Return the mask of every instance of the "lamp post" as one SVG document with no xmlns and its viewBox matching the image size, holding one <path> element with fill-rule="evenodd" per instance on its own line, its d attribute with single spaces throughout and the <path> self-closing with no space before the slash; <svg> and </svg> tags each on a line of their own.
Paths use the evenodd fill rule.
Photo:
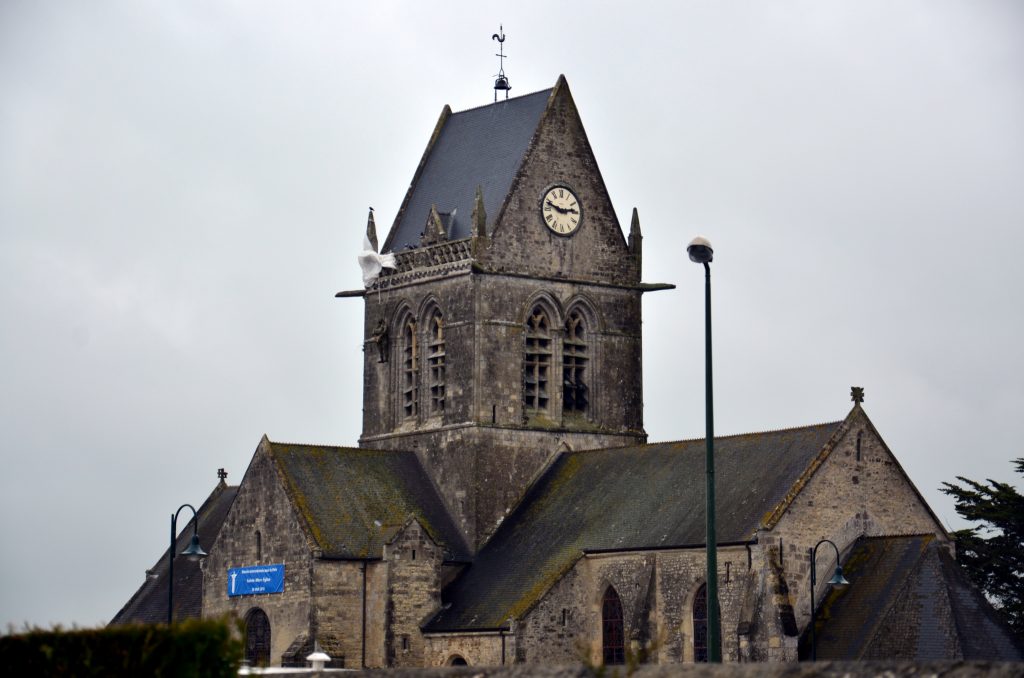
<svg viewBox="0 0 1024 678">
<path fill-rule="evenodd" d="M 198 515 L 196 509 L 189 504 L 183 504 L 171 517 L 170 547 L 168 553 L 168 601 L 167 620 L 170 625 L 173 617 L 173 597 L 174 577 L 173 573 L 175 544 L 177 535 L 176 524 L 177 519 L 182 509 L 187 508 L 192 511 L 194 529 L 190 544 L 181 554 L 192 559 L 202 558 L 208 554 L 200 547 L 198 535 Z"/>
<path fill-rule="evenodd" d="M 706 283 L 705 310 L 706 372 L 706 574 L 708 663 L 718 663 L 722 662 L 721 651 L 721 631 L 717 575 L 717 555 L 715 499 L 714 455 L 712 367 L 711 316 L 711 277 L 709 264 L 713 258 L 713 251 L 708 240 L 698 235 L 687 247 L 690 260 L 704 266 Z"/>
<path fill-rule="evenodd" d="M 821 539 L 810 552 L 810 598 L 811 608 L 810 621 L 811 643 L 811 660 L 816 661 L 815 616 L 815 602 L 814 593 L 816 582 L 816 553 L 819 546 L 824 543 L 830 544 L 836 552 L 836 567 L 833 575 L 828 584 L 840 586 L 848 585 L 849 581 L 843 576 L 842 568 L 839 563 L 839 552 L 837 546 L 831 541 L 827 539 Z"/>
</svg>

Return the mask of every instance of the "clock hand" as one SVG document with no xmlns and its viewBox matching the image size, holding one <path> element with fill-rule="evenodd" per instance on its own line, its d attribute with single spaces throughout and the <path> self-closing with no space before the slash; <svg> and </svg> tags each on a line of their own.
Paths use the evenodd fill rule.
<svg viewBox="0 0 1024 678">
<path fill-rule="evenodd" d="M 570 209 L 563 208 L 553 203 L 549 200 L 546 200 L 546 203 L 560 213 L 565 214 L 570 213 Z"/>
</svg>

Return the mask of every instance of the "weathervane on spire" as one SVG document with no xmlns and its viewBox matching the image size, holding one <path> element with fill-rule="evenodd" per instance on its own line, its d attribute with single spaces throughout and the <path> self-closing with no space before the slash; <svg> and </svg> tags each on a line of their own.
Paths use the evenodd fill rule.
<svg viewBox="0 0 1024 678">
<path fill-rule="evenodd" d="M 500 23 L 499 28 L 499 34 L 493 34 L 491 39 L 499 41 L 499 54 L 495 55 L 499 57 L 499 72 L 496 76 L 494 87 L 495 92 L 494 97 L 496 103 L 498 96 L 498 90 L 505 90 L 505 99 L 508 99 L 508 92 L 511 88 L 508 80 L 503 71 L 503 61 L 506 57 L 503 53 L 503 44 L 505 40 L 505 36 L 503 32 L 503 27 Z"/>
</svg>

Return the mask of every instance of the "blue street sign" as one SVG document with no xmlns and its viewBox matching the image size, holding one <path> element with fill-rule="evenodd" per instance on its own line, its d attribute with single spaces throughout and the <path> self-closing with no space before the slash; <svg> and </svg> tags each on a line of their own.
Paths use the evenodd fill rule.
<svg viewBox="0 0 1024 678">
<path fill-rule="evenodd" d="M 229 596 L 251 595 L 277 593 L 283 592 L 284 584 L 284 564 L 276 564 L 233 568 L 229 568 L 227 586 Z"/>
</svg>

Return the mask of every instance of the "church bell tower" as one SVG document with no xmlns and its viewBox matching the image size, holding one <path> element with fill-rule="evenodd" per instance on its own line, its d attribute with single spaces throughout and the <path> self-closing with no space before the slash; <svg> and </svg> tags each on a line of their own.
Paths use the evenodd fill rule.
<svg viewBox="0 0 1024 678">
<path fill-rule="evenodd" d="M 635 209 L 628 238 L 623 235 L 564 76 L 553 88 L 456 113 L 444 108 L 379 255 L 373 212 L 368 221 L 369 254 L 385 266 L 364 292 L 339 294 L 365 298 L 363 447 L 414 451 L 433 479 L 470 544 L 478 549 L 520 499 L 536 475 L 558 451 L 614 447 L 646 442 L 642 416 L 641 293 L 670 286 L 641 284 L 641 234 Z"/>
</svg>

